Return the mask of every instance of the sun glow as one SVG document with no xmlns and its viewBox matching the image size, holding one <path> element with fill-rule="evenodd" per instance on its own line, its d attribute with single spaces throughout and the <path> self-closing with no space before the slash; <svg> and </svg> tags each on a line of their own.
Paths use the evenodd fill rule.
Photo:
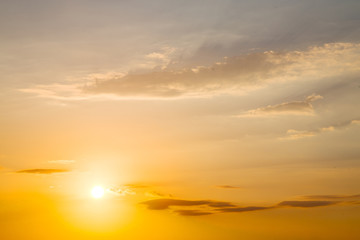
<svg viewBox="0 0 360 240">
<path fill-rule="evenodd" d="M 92 188 L 91 195 L 95 198 L 99 198 L 103 197 L 103 196 L 105 192 L 105 190 L 100 186 L 96 186 Z"/>
</svg>

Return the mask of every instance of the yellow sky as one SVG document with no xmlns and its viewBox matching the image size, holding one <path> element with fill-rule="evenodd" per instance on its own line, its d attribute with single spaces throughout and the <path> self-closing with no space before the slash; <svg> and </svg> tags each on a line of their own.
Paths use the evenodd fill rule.
<svg viewBox="0 0 360 240">
<path fill-rule="evenodd" d="M 164 1 L 64 1 L 21 0 L 0 2 L 0 70 L 1 74 L 0 115 L 0 239 L 206 239 L 360 239 L 360 202 L 360 138 L 360 60 L 359 1 L 279 1 L 275 0 L 243 1 Z M 101 194 L 94 198 L 91 193 L 95 186 L 100 186 Z"/>
</svg>

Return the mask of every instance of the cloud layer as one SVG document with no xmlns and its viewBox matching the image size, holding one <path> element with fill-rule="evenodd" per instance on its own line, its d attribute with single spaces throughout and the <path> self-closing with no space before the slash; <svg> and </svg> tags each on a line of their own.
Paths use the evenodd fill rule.
<svg viewBox="0 0 360 240">
<path fill-rule="evenodd" d="M 325 207 L 334 205 L 342 203 L 345 204 L 357 204 L 356 202 L 350 201 L 338 201 L 341 200 L 359 198 L 359 195 L 351 195 L 347 196 L 339 195 L 320 195 L 316 196 L 305 197 L 310 198 L 315 200 L 305 200 L 287 201 L 283 201 L 277 204 L 269 206 L 241 206 L 228 202 L 219 201 L 213 200 L 190 200 L 176 199 L 164 198 L 149 200 L 141 203 L 146 205 L 148 209 L 153 210 L 163 210 L 172 209 L 174 212 L 184 216 L 197 216 L 208 215 L 218 213 L 240 213 L 247 212 L 260 211 L 274 209 L 283 207 L 300 208 L 306 208 Z M 320 199 L 331 199 L 329 200 L 318 200 Z"/>
<path fill-rule="evenodd" d="M 102 78 L 98 78 L 93 82 L 80 87 L 79 83 L 73 84 L 63 84 L 41 85 L 20 89 L 20 91 L 35 94 L 41 97 L 63 100 L 82 100 L 105 97 L 113 99 L 124 98 L 163 98 L 186 97 L 201 97 L 222 94 L 240 94 L 273 82 L 306 81 L 331 77 L 338 77 L 343 75 L 360 74 L 360 44 L 354 43 L 332 43 L 319 46 L 311 47 L 304 51 L 286 51 L 280 52 L 270 51 L 253 53 L 232 57 L 226 57 L 221 61 L 208 66 L 195 66 L 183 69 L 171 70 L 162 66 L 160 70 L 156 70 L 144 73 L 123 73 L 106 75 Z M 311 101 L 316 99 L 308 99 L 302 102 L 292 102 L 256 109 L 256 112 L 267 113 L 274 112 L 278 113 L 283 112 L 303 113 L 312 111 Z M 161 57 L 152 53 L 152 57 Z"/>
<path fill-rule="evenodd" d="M 237 92 L 249 88 L 255 87 L 269 82 L 278 81 L 305 80 L 310 80 L 314 78 L 323 78 L 331 76 L 336 76 L 342 72 L 350 73 L 354 71 L 359 72 L 358 65 L 360 61 L 355 58 L 360 58 L 360 44 L 340 43 L 328 44 L 323 46 L 310 48 L 306 51 L 277 52 L 271 51 L 256 53 L 235 57 L 226 58 L 221 62 L 216 63 L 208 67 L 199 66 L 179 71 L 172 71 L 166 70 L 140 74 L 129 74 L 119 78 L 105 79 L 96 82 L 95 84 L 87 86 L 83 91 L 94 94 L 101 93 L 110 93 L 126 97 L 130 96 L 149 97 L 171 97 L 209 95 L 218 94 L 224 92 Z M 282 105 L 276 106 L 277 110 L 295 107 L 305 109 L 310 107 L 306 104 L 302 103 L 299 104 L 293 103 L 289 105 Z M 264 111 L 270 111 L 269 108 Z"/>
</svg>

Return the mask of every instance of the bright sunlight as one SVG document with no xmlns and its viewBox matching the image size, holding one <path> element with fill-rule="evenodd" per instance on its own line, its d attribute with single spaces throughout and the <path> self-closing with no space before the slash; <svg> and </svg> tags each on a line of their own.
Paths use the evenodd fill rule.
<svg viewBox="0 0 360 240">
<path fill-rule="evenodd" d="M 96 186 L 92 188 L 91 195 L 95 198 L 99 198 L 103 197 L 105 191 L 104 190 L 101 186 Z"/>
</svg>

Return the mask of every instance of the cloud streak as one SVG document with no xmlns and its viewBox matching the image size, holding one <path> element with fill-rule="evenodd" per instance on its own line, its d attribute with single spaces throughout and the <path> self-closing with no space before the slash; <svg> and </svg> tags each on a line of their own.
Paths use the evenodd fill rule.
<svg viewBox="0 0 360 240">
<path fill-rule="evenodd" d="M 218 187 L 216 188 L 229 189 L 241 189 L 241 187 L 230 185 L 220 185 L 215 187 Z"/>
<path fill-rule="evenodd" d="M 310 103 L 319 99 L 323 99 L 322 95 L 317 95 L 313 94 L 313 95 L 306 97 L 305 101 L 300 101 L 286 102 L 274 105 L 268 105 L 268 106 L 250 110 L 241 115 L 238 116 L 240 117 L 259 117 L 275 115 L 312 115 L 314 114 L 314 110 L 313 105 Z"/>
<path fill-rule="evenodd" d="M 330 132 L 350 127 L 358 126 L 360 122 L 359 120 L 352 120 L 343 123 L 331 125 L 326 127 L 322 127 L 317 129 L 311 130 L 299 130 L 291 129 L 287 130 L 287 136 L 279 138 L 281 139 L 279 140 L 294 140 L 316 136 L 325 132 Z"/>
<path fill-rule="evenodd" d="M 20 173 L 35 174 L 47 174 L 64 173 L 68 172 L 71 170 L 63 169 L 24 169 L 26 170 L 22 170 L 16 171 L 16 173 Z"/>
<path fill-rule="evenodd" d="M 206 200 L 189 200 L 169 199 L 155 199 L 147 201 L 141 203 L 147 205 L 148 209 L 157 210 L 163 210 L 173 206 L 197 206 L 204 205 L 212 207 L 235 206 L 230 203 L 226 202 L 222 202 Z"/>
<path fill-rule="evenodd" d="M 130 188 L 126 186 L 117 187 L 113 186 L 111 187 L 110 187 L 106 189 L 107 191 L 116 195 L 121 196 L 134 195 L 137 193 Z"/>
<path fill-rule="evenodd" d="M 170 209 L 174 212 L 180 215 L 187 216 L 197 216 L 208 215 L 218 213 L 240 213 L 267 210 L 286 207 L 289 208 L 307 208 L 326 207 L 336 205 L 341 203 L 350 204 L 358 204 L 358 202 L 348 201 L 340 201 L 318 200 L 311 200 L 289 201 L 283 201 L 277 204 L 270 206 L 241 206 L 234 204 L 230 202 L 226 202 L 211 200 L 190 200 L 176 199 L 163 198 L 159 199 L 155 199 L 146 201 L 140 203 L 146 205 L 148 209 L 153 210 L 168 210 Z M 336 200 L 348 198 L 357 198 L 360 196 L 358 195 L 341 196 L 335 195 L 325 195 L 320 198 L 328 198 L 331 200 Z"/>
<path fill-rule="evenodd" d="M 339 202 L 331 201 L 283 201 L 278 204 L 278 206 L 291 207 L 298 207 L 305 208 L 318 207 L 334 205 L 338 203 Z"/>
<path fill-rule="evenodd" d="M 180 214 L 178 215 L 187 216 L 199 216 L 210 215 L 214 213 L 212 212 L 202 211 L 196 210 L 176 210 L 173 212 Z"/>
<path fill-rule="evenodd" d="M 344 199 L 355 199 L 360 198 L 360 194 L 355 194 L 357 195 L 314 195 L 304 196 L 304 198 L 309 199 L 327 199 L 331 200 Z"/>
</svg>

